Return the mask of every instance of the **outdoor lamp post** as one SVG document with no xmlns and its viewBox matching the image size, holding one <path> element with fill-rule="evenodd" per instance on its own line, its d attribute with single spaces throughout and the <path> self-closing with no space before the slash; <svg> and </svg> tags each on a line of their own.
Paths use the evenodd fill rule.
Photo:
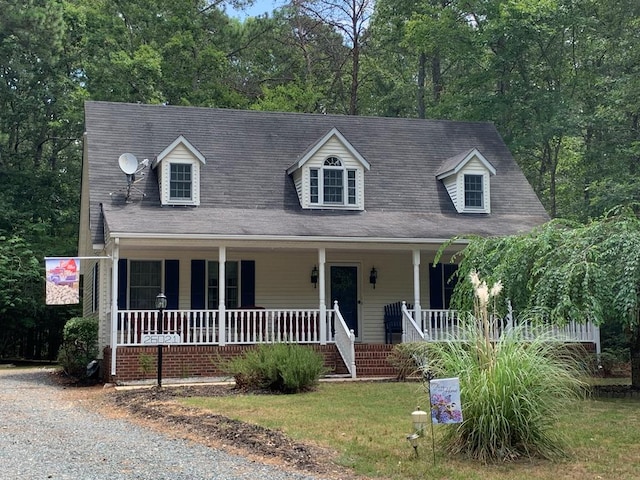
<svg viewBox="0 0 640 480">
<path fill-rule="evenodd" d="M 423 436 L 427 423 L 427 412 L 421 410 L 419 406 L 418 406 L 415 411 L 411 413 L 414 430 L 419 436 Z"/>
<path fill-rule="evenodd" d="M 418 456 L 418 441 L 420 437 L 424 435 L 424 431 L 427 423 L 427 413 L 418 406 L 416 410 L 411 414 L 414 433 L 407 435 L 406 438 L 409 443 L 413 447 L 416 457 Z"/>
<path fill-rule="evenodd" d="M 160 292 L 156 297 L 155 305 L 159 312 L 157 323 L 158 327 L 157 365 L 157 386 L 160 387 L 162 386 L 162 363 L 163 347 L 162 343 L 163 327 L 164 320 L 163 315 L 163 311 L 167 305 L 167 299 L 164 293 Z"/>
</svg>

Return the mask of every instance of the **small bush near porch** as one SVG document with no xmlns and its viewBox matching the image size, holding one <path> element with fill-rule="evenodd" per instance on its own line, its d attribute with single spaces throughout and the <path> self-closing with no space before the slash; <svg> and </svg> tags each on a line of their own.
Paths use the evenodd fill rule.
<svg viewBox="0 0 640 480">
<path fill-rule="evenodd" d="M 313 350 L 296 344 L 284 343 L 258 345 L 255 349 L 247 350 L 243 355 L 228 362 L 226 369 L 234 378 L 238 388 L 261 389 L 284 393 L 296 393 L 306 391 L 316 386 L 321 376 L 326 373 L 323 356 Z"/>
</svg>

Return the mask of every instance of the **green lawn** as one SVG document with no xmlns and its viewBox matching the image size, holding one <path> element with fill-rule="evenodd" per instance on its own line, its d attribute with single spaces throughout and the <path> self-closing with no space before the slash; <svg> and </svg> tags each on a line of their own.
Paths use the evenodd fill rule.
<svg viewBox="0 0 640 480">
<path fill-rule="evenodd" d="M 526 479 L 640 479 L 640 402 L 633 400 L 593 399 L 575 402 L 566 412 L 562 412 L 559 427 L 566 434 L 569 458 L 559 462 L 528 460 L 510 464 L 487 465 L 460 458 L 448 458 L 437 447 L 438 436 L 443 429 L 452 426 L 435 426 L 436 455 L 434 460 L 430 433 L 420 440 L 417 459 L 405 436 L 412 432 L 410 413 L 418 407 L 428 408 L 427 394 L 420 383 L 353 382 L 321 383 L 316 392 L 294 395 L 250 395 L 226 397 L 184 399 L 185 404 L 205 409 L 236 419 L 283 431 L 294 439 L 328 446 L 339 453 L 336 463 L 353 468 L 355 472 L 368 476 L 395 479 Z"/>
</svg>

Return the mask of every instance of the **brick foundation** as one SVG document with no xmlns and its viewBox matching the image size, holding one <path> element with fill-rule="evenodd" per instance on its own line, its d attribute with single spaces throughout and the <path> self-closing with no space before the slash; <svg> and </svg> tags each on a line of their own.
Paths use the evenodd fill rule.
<svg viewBox="0 0 640 480">
<path fill-rule="evenodd" d="M 254 348 L 254 345 L 201 346 L 185 345 L 164 346 L 163 355 L 163 377 L 168 379 L 221 377 L 229 375 L 222 369 L 225 362 L 244 353 L 247 349 Z M 129 382 L 137 380 L 149 380 L 157 378 L 157 347 L 119 347 L 117 357 L 117 376 L 111 377 L 110 372 L 111 350 L 108 346 L 104 351 L 103 378 L 109 382 Z M 355 349 L 357 377 L 395 377 L 399 374 L 398 370 L 389 363 L 388 358 L 395 345 L 377 344 L 356 344 Z M 348 371 L 335 345 L 318 345 L 314 344 L 309 346 L 323 355 L 325 364 L 330 374 L 347 375 Z M 570 344 L 567 349 L 577 355 L 584 355 L 585 361 L 595 352 L 595 345 L 585 344 Z"/>
<path fill-rule="evenodd" d="M 192 378 L 223 377 L 228 375 L 223 369 L 225 362 L 235 357 L 240 356 L 247 350 L 255 347 L 254 345 L 200 346 L 174 345 L 163 347 L 163 378 Z M 119 347 L 117 352 L 116 365 L 117 376 L 110 376 L 111 354 L 111 348 L 107 347 L 104 351 L 103 370 L 103 379 L 108 382 L 127 382 L 157 378 L 157 347 Z M 309 346 L 323 355 L 326 366 L 332 374 L 344 374 L 348 372 L 334 344 L 329 345 L 313 345 Z"/>
</svg>

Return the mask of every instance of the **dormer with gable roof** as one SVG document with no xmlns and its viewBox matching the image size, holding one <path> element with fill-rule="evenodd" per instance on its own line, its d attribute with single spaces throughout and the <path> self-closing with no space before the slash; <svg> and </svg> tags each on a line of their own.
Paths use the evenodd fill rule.
<svg viewBox="0 0 640 480">
<path fill-rule="evenodd" d="M 286 171 L 293 179 L 302 209 L 327 209 L 364 210 L 364 172 L 370 169 L 370 164 L 336 128 L 332 128 L 328 133 L 309 148 L 294 165 Z"/>
<path fill-rule="evenodd" d="M 205 158 L 184 136 L 180 135 L 156 157 L 152 165 L 153 168 L 157 168 L 161 205 L 197 206 L 200 204 L 200 167 L 206 163 Z"/>
<path fill-rule="evenodd" d="M 496 174 L 495 168 L 475 147 L 446 160 L 436 173 L 436 178 L 442 181 L 458 213 L 491 213 L 490 176 Z"/>
</svg>

